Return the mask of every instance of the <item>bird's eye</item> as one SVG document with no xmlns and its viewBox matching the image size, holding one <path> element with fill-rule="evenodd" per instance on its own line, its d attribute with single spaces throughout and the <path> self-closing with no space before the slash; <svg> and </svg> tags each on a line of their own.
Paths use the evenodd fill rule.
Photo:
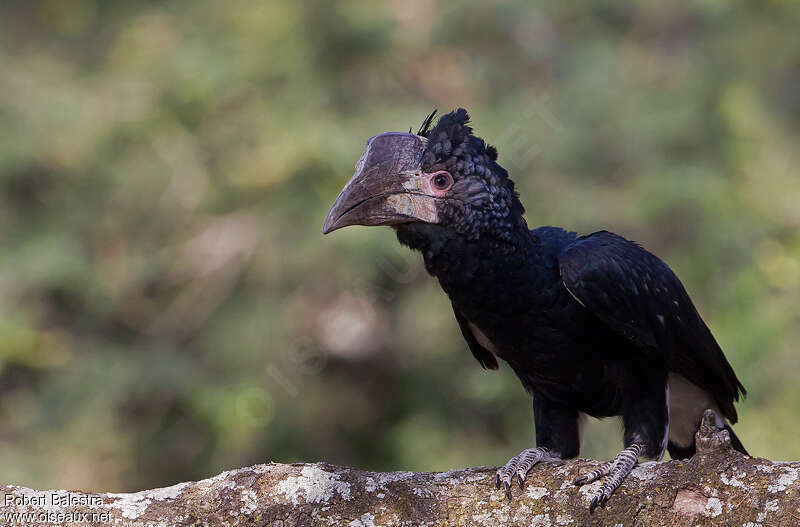
<svg viewBox="0 0 800 527">
<path fill-rule="evenodd" d="M 453 185 L 453 179 L 451 174 L 445 171 L 441 171 L 434 174 L 431 179 L 431 184 L 436 190 L 443 191 L 448 189 Z"/>
</svg>

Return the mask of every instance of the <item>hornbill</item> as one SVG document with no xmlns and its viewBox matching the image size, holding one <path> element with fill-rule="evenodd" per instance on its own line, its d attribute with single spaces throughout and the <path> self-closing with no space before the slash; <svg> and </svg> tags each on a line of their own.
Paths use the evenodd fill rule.
<svg viewBox="0 0 800 527">
<path fill-rule="evenodd" d="M 325 220 L 323 234 L 350 225 L 392 225 L 400 243 L 422 253 L 427 272 L 436 278 L 451 301 L 456 320 L 471 352 L 484 368 L 498 369 L 498 356 L 509 364 L 533 399 L 536 447 L 526 449 L 496 471 L 496 486 L 503 485 L 509 499 L 515 477 L 521 489 L 529 471 L 537 462 L 573 458 L 579 454 L 583 424 L 587 415 L 597 417 L 622 416 L 624 449 L 611 461 L 574 481 L 577 486 L 605 478 L 591 500 L 590 511 L 605 503 L 642 456 L 661 459 L 667 449 L 673 458 L 690 458 L 695 452 L 695 433 L 705 409 L 713 409 L 718 427 L 726 429 L 736 450 L 747 453 L 728 423 L 737 422 L 735 403 L 746 391 L 677 277 L 664 262 L 634 242 L 606 230 L 583 236 L 557 227 L 545 226 L 530 230 L 523 216 L 525 211 L 507 171 L 497 163 L 497 150 L 473 134 L 466 109 L 458 108 L 431 126 L 434 113 L 428 116 L 417 133 L 386 132 L 370 138 L 352 176 L 339 195 Z"/>
</svg>

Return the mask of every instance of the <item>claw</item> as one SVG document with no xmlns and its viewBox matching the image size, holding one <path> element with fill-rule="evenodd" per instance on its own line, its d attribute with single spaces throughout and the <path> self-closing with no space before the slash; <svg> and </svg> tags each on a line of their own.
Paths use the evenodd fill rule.
<svg viewBox="0 0 800 527">
<path fill-rule="evenodd" d="M 613 461 L 607 463 L 598 469 L 575 479 L 573 483 L 576 485 L 583 485 L 604 477 L 607 478 L 600 489 L 596 492 L 590 503 L 589 509 L 591 514 L 598 506 L 604 507 L 613 493 L 630 473 L 637 462 L 638 455 L 640 454 L 643 447 L 641 443 L 634 443 L 622 451 L 617 455 Z"/>
<path fill-rule="evenodd" d="M 543 447 L 538 447 L 525 450 L 513 458 L 505 465 L 497 470 L 495 477 L 495 485 L 498 490 L 502 482 L 506 496 L 510 501 L 511 497 L 511 488 L 516 480 L 520 490 L 524 490 L 524 484 L 528 471 L 537 463 L 542 460 L 554 460 L 561 459 Z"/>
<path fill-rule="evenodd" d="M 603 509 L 610 498 L 610 494 L 607 489 L 605 485 L 592 500 L 589 507 L 590 513 L 593 513 L 595 509 L 599 506 Z"/>
</svg>

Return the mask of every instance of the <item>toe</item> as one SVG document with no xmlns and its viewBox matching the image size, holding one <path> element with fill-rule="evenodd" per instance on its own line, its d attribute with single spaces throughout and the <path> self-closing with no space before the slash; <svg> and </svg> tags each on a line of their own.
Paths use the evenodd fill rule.
<svg viewBox="0 0 800 527">
<path fill-rule="evenodd" d="M 605 492 L 605 488 L 603 488 L 594 495 L 590 504 L 589 509 L 590 513 L 594 512 L 597 507 L 604 507 L 607 501 L 608 501 L 608 497 Z"/>
<path fill-rule="evenodd" d="M 521 491 L 524 490 L 524 484 L 528 473 L 533 466 L 548 455 L 548 451 L 538 447 L 525 450 L 513 458 L 504 466 L 497 470 L 495 477 L 495 486 L 499 489 L 501 484 L 503 485 L 507 498 L 511 500 L 511 487 L 516 479 Z"/>
<path fill-rule="evenodd" d="M 605 506 L 608 501 L 610 497 L 610 494 L 606 488 L 602 488 L 600 495 L 598 497 L 598 506 L 602 507 L 606 507 Z"/>
<path fill-rule="evenodd" d="M 615 488 L 607 483 L 605 483 L 595 494 L 593 497 L 589 507 L 590 513 L 594 511 L 598 507 L 605 507 L 610 498 L 611 494 L 614 492 Z"/>
<path fill-rule="evenodd" d="M 515 474 L 520 490 L 524 490 L 524 483 L 531 468 L 532 467 L 526 464 L 525 465 L 518 467 Z"/>
<path fill-rule="evenodd" d="M 603 465 L 598 469 L 578 477 L 573 482 L 574 485 L 581 486 L 595 481 L 609 474 L 614 466 L 614 462 L 608 462 Z"/>
<path fill-rule="evenodd" d="M 502 486 L 505 492 L 506 497 L 510 500 L 511 498 L 511 493 L 510 489 L 513 482 L 513 479 L 517 470 L 519 462 L 519 456 L 514 457 L 505 466 L 500 468 L 496 473 L 495 482 L 497 490 Z"/>
<path fill-rule="evenodd" d="M 505 494 L 508 499 L 511 499 L 511 492 L 510 490 L 513 478 L 514 472 L 514 466 L 507 466 L 499 470 L 496 476 L 496 487 L 499 489 L 502 484 Z"/>
</svg>

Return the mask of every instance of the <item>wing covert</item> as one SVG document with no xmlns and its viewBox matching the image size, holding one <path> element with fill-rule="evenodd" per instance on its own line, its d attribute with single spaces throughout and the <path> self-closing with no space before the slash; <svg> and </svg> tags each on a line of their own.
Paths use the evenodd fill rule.
<svg viewBox="0 0 800 527">
<path fill-rule="evenodd" d="M 602 231 L 579 238 L 559 254 L 559 266 L 564 287 L 576 300 L 613 330 L 631 341 L 644 352 L 664 359 L 669 369 L 684 376 L 713 395 L 723 413 L 732 423 L 736 423 L 736 411 L 733 405 L 745 391 L 710 331 L 700 316 L 680 281 L 666 264 L 634 242 L 607 231 Z"/>
</svg>

